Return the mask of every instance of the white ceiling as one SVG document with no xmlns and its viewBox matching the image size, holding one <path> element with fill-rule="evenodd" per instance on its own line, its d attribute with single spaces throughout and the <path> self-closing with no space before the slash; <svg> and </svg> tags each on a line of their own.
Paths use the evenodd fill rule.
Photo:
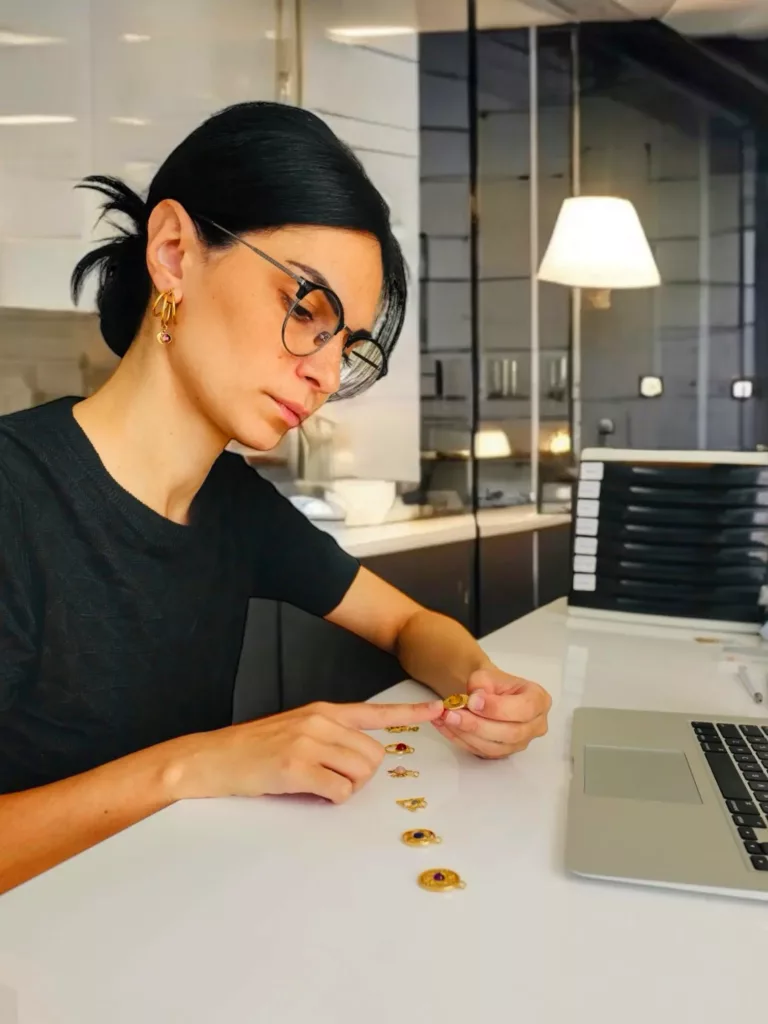
<svg viewBox="0 0 768 1024">
<path fill-rule="evenodd" d="M 541 26 L 574 21 L 614 21 L 657 18 L 664 21 L 679 32 L 694 35 L 725 35 L 768 36 L 768 0 L 477 0 L 478 26 L 482 28 L 510 28 L 537 25 Z M 417 0 L 418 22 L 422 31 L 459 30 L 466 28 L 466 5 L 464 0 Z"/>
<path fill-rule="evenodd" d="M 768 0 L 677 0 L 665 20 L 679 32 L 694 35 L 738 35 L 747 37 L 768 35 Z"/>
</svg>

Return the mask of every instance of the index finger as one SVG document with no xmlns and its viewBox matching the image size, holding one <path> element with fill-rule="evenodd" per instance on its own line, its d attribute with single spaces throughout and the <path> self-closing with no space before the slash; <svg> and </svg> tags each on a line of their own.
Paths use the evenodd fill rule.
<svg viewBox="0 0 768 1024">
<path fill-rule="evenodd" d="M 436 700 L 431 702 L 390 704 L 374 703 L 359 703 L 333 706 L 333 717 L 341 724 L 358 730 L 379 730 L 389 726 L 412 725 L 429 722 L 439 718 L 443 711 L 442 701 Z"/>
</svg>

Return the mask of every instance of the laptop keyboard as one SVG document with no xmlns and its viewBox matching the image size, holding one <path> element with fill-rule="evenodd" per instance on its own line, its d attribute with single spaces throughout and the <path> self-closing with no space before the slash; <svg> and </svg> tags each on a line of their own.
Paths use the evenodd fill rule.
<svg viewBox="0 0 768 1024">
<path fill-rule="evenodd" d="M 700 722 L 693 722 L 692 726 L 738 833 L 755 870 L 768 872 L 768 727 Z"/>
</svg>

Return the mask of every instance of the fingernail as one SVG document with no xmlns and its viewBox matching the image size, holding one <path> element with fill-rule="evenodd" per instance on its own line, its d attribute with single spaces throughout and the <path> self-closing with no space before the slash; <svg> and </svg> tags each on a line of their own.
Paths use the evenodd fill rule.
<svg viewBox="0 0 768 1024">
<path fill-rule="evenodd" d="M 458 712 L 454 711 L 448 711 L 445 716 L 445 722 L 450 725 L 454 726 L 459 725 L 461 721 L 461 717 Z"/>
<path fill-rule="evenodd" d="M 471 711 L 481 711 L 485 705 L 485 695 L 483 691 L 477 691 L 469 696 L 468 706 Z"/>
</svg>

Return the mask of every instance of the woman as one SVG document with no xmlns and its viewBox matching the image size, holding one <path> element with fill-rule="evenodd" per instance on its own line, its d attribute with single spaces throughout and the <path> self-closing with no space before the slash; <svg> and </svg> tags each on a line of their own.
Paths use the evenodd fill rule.
<svg viewBox="0 0 768 1024">
<path fill-rule="evenodd" d="M 115 238 L 83 257 L 72 275 L 75 299 L 89 273 L 98 271 L 100 331 L 121 362 L 109 381 L 88 400 L 60 400 L 0 419 L 0 892 L 181 798 L 309 792 L 340 803 L 367 781 L 381 763 L 382 746 L 362 731 L 425 721 L 463 749 L 488 758 L 507 756 L 545 732 L 549 698 L 541 688 L 497 670 L 459 624 L 424 609 L 365 570 L 225 447 L 233 438 L 257 450 L 269 450 L 327 400 L 359 393 L 383 375 L 402 325 L 406 291 L 403 259 L 389 225 L 387 207 L 355 158 L 322 122 L 306 111 L 277 104 L 246 103 L 221 111 L 195 130 L 162 164 L 144 201 L 117 180 L 92 176 L 83 184 L 105 195 L 104 210 L 127 220 Z M 248 601 L 254 595 L 291 602 L 396 654 L 405 671 L 442 695 L 467 690 L 471 709 L 445 713 L 439 701 L 409 706 L 315 705 L 232 727 L 233 687 Z"/>
</svg>

